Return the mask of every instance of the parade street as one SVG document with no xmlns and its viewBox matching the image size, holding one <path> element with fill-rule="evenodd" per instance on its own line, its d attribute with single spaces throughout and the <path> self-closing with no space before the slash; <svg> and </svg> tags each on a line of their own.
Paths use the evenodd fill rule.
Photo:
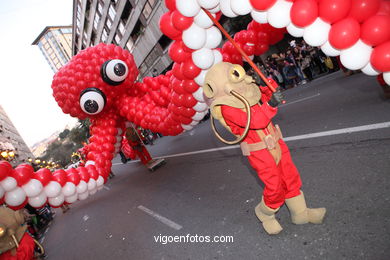
<svg viewBox="0 0 390 260">
<path fill-rule="evenodd" d="M 165 158 L 166 164 L 152 173 L 138 162 L 121 163 L 118 156 L 113 162 L 113 172 L 116 176 L 105 184 L 104 189 L 84 201 L 73 204 L 65 215 L 59 209 L 43 240 L 49 259 L 381 259 L 390 259 L 390 102 L 382 98 L 382 90 L 374 78 L 359 73 L 348 77 L 341 72 L 336 72 L 284 92 L 287 103 L 279 107 L 279 112 L 273 122 L 279 124 L 294 161 L 300 172 L 303 183 L 302 189 L 309 207 L 327 207 L 327 214 L 323 225 L 292 225 L 286 205 L 276 215 L 284 230 L 275 236 L 267 235 L 254 213 L 254 209 L 261 199 L 263 185 L 237 146 L 228 146 L 222 143 L 214 136 L 208 120 L 179 136 L 158 138 L 153 146 L 147 146 L 153 156 Z M 188 241 L 172 241 L 175 236 L 184 236 Z M 233 139 L 220 125 L 219 130 L 228 138 Z M 211 241 L 198 241 L 209 236 Z M 218 241 L 212 240 L 217 235 Z"/>
</svg>

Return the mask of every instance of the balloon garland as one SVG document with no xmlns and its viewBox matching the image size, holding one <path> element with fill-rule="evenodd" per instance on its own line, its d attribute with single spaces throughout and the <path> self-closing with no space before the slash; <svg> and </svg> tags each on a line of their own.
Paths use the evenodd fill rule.
<svg viewBox="0 0 390 260">
<path fill-rule="evenodd" d="M 91 136 L 89 141 L 86 166 L 52 172 L 45 168 L 35 172 L 31 166 L 26 164 L 19 165 L 14 169 L 8 162 L 0 161 L 0 203 L 4 202 L 14 209 L 22 208 L 26 203 L 38 208 L 48 203 L 54 207 L 84 199 L 101 189 L 109 174 L 112 165 L 111 161 L 118 152 L 121 146 L 123 130 L 127 121 L 132 122 L 144 128 L 167 135 L 177 135 L 196 126 L 207 112 L 208 106 L 205 102 L 201 86 L 206 73 L 213 65 L 223 61 L 239 64 L 243 63 L 242 57 L 230 42 L 224 43 L 221 48 L 222 34 L 203 10 L 208 10 L 217 20 L 223 15 L 230 17 L 250 14 L 254 20 L 245 29 L 235 34 L 234 39 L 248 56 L 260 55 L 266 52 L 270 46 L 281 40 L 286 32 L 296 37 L 302 37 L 310 45 L 320 47 L 327 56 L 339 56 L 344 67 L 354 70 L 361 69 L 363 73 L 372 76 L 377 76 L 381 83 L 390 83 L 390 1 L 377 0 L 199 0 L 164 0 L 169 11 L 160 18 L 160 30 L 174 41 L 169 49 L 169 54 L 174 62 L 172 69 L 164 75 L 143 78 L 143 82 L 135 82 L 138 72 L 132 55 L 118 46 L 102 44 L 83 50 L 55 75 L 52 83 L 53 95 L 63 112 L 82 119 L 90 118 L 92 123 L 90 130 Z"/>
</svg>

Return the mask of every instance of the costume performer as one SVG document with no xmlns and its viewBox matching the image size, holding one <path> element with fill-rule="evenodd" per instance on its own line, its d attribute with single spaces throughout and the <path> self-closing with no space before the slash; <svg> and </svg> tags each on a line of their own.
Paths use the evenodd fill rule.
<svg viewBox="0 0 390 260">
<path fill-rule="evenodd" d="M 248 119 L 248 115 L 243 102 L 231 92 L 239 93 L 249 104 L 251 117 L 248 133 L 240 145 L 244 155 L 248 157 L 250 164 L 257 172 L 259 177 L 265 184 L 262 200 L 255 208 L 256 215 L 261 222 L 267 234 L 277 234 L 283 229 L 276 219 L 275 214 L 285 202 L 289 209 L 293 224 L 301 224 L 310 223 L 321 224 L 326 212 L 325 208 L 310 209 L 306 207 L 305 199 L 301 187 L 301 181 L 299 173 L 292 160 L 287 146 L 282 139 L 282 135 L 278 125 L 274 126 L 271 120 L 277 113 L 277 107 L 283 98 L 280 92 L 271 93 L 267 88 L 257 86 L 252 78 L 246 74 L 244 69 L 240 66 L 222 62 L 213 66 L 207 73 L 203 87 L 204 93 L 211 103 L 210 108 L 213 117 L 218 119 L 229 131 L 238 136 L 243 135 Z M 278 85 L 272 80 L 272 85 Z"/>
<path fill-rule="evenodd" d="M 143 143 L 139 134 L 135 128 L 131 126 L 127 128 L 125 132 L 125 136 L 131 148 L 140 159 L 142 163 L 142 164 L 146 165 L 152 161 L 152 158 L 148 151 Z M 130 149 L 124 147 L 123 151 L 129 150 Z M 131 158 L 131 156 L 128 152 L 129 156 L 127 156 Z"/>
<path fill-rule="evenodd" d="M 21 259 L 33 259 L 34 255 L 34 250 L 35 244 L 33 238 L 26 232 L 27 226 L 25 222 L 24 216 L 21 211 L 15 211 L 3 206 L 0 206 L 0 260 Z"/>
</svg>

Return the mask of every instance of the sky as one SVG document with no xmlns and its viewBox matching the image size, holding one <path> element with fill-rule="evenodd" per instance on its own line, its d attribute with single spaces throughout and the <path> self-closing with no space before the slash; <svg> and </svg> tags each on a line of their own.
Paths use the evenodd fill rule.
<svg viewBox="0 0 390 260">
<path fill-rule="evenodd" d="M 0 104 L 29 147 L 54 133 L 55 131 L 64 129 L 65 125 L 76 120 L 62 112 L 52 96 L 51 83 L 54 74 L 37 45 L 31 45 L 46 26 L 72 25 L 73 0 L 21 0 L 7 1 L 1 0 L 0 6 Z"/>
</svg>

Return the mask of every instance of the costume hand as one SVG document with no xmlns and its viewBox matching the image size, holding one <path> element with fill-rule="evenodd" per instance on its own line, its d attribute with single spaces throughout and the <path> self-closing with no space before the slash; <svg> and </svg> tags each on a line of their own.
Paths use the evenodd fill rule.
<svg viewBox="0 0 390 260">
<path fill-rule="evenodd" d="M 268 102 L 269 105 L 273 107 L 277 107 L 284 99 L 284 97 L 282 93 L 281 93 L 280 90 L 277 91 L 273 93 L 271 98 Z"/>
</svg>

